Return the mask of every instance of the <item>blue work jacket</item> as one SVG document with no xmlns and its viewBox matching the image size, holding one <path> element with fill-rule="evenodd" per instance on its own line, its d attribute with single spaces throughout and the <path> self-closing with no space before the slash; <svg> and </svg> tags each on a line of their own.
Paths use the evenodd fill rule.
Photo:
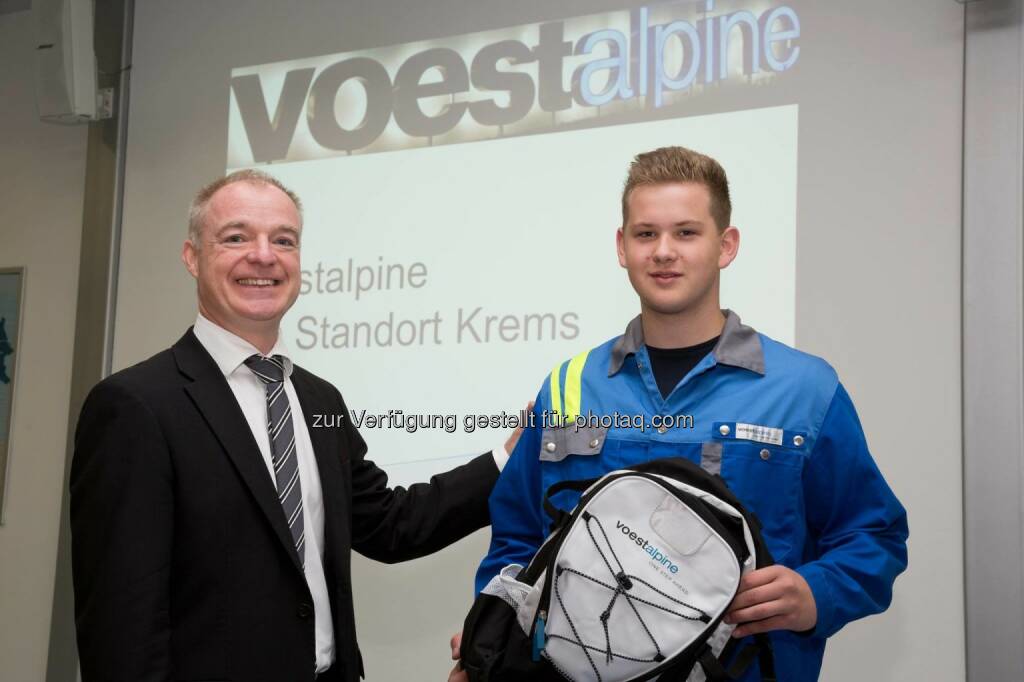
<svg viewBox="0 0 1024 682">
<path fill-rule="evenodd" d="M 883 611 L 890 603 L 894 578 L 906 568 L 907 514 L 872 460 L 855 408 L 832 367 L 823 360 L 777 342 L 744 325 L 734 313 L 726 311 L 726 321 L 718 343 L 664 399 L 652 371 L 639 317 L 631 321 L 624 334 L 557 366 L 539 392 L 531 419 L 491 494 L 492 541 L 475 579 L 478 593 L 506 564 L 526 565 L 551 529 L 542 507 L 543 494 L 553 483 L 566 479 L 589 479 L 635 463 L 668 456 L 684 456 L 722 477 L 747 508 L 754 512 L 763 525 L 762 532 L 775 561 L 799 572 L 808 582 L 816 602 L 817 624 L 810 633 L 771 632 L 778 679 L 787 682 L 817 681 L 826 639 L 852 620 Z M 579 495 L 565 490 L 552 500 L 559 507 L 570 511 Z M 742 680 L 760 680 L 755 664 Z"/>
</svg>

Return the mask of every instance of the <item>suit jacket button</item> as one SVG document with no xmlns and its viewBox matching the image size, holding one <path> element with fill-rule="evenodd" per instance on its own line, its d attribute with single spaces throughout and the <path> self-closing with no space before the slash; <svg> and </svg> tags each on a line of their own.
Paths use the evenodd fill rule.
<svg viewBox="0 0 1024 682">
<path fill-rule="evenodd" d="M 304 619 L 308 619 L 313 613 L 313 608 L 309 603 L 303 603 L 298 606 L 297 613 L 298 617 Z"/>
</svg>

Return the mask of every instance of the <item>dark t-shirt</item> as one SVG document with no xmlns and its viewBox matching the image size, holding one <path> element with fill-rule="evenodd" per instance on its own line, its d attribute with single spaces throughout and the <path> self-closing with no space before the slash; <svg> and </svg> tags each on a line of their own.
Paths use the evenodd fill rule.
<svg viewBox="0 0 1024 682">
<path fill-rule="evenodd" d="M 696 364 L 714 348 L 720 337 L 716 337 L 702 343 L 689 347 L 669 349 L 660 349 L 648 345 L 647 349 L 650 357 L 652 371 L 662 396 L 666 398 L 676 386 Z"/>
</svg>

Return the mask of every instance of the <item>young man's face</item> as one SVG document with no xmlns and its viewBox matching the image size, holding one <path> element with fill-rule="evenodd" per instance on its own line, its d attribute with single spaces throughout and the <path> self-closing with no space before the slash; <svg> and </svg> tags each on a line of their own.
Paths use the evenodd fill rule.
<svg viewBox="0 0 1024 682">
<path fill-rule="evenodd" d="M 299 236 L 301 227 L 297 208 L 288 195 L 273 186 L 242 181 L 230 184 L 217 191 L 208 203 L 197 247 L 187 240 L 182 254 L 187 268 L 197 280 L 200 311 L 210 320 L 236 334 L 276 332 L 281 319 L 297 298 L 300 282 Z"/>
<path fill-rule="evenodd" d="M 627 269 L 630 281 L 640 298 L 643 310 L 664 314 L 678 314 L 718 307 L 719 270 L 731 263 L 738 249 L 739 236 L 737 228 L 729 227 L 720 232 L 710 212 L 710 195 L 706 185 L 695 183 L 668 183 L 636 187 L 628 197 L 628 221 L 617 233 L 617 248 L 620 265 Z"/>
</svg>

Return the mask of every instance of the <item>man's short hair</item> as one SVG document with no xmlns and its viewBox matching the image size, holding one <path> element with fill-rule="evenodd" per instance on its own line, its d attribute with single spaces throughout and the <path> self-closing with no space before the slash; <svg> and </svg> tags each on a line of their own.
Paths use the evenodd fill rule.
<svg viewBox="0 0 1024 682">
<path fill-rule="evenodd" d="M 207 207 L 214 194 L 219 190 L 228 185 L 239 182 L 247 182 L 252 184 L 273 186 L 286 194 L 294 203 L 301 219 L 303 211 L 300 199 L 294 192 L 282 184 L 279 180 L 267 173 L 254 169 L 239 170 L 217 179 L 201 188 L 194 197 L 189 210 L 188 238 L 197 249 L 200 245 L 199 238 Z"/>
<path fill-rule="evenodd" d="M 683 147 L 672 146 L 659 148 L 649 152 L 638 154 L 630 165 L 621 200 L 623 227 L 628 223 L 628 199 L 632 191 L 639 186 L 691 182 L 706 185 L 710 196 L 710 212 L 720 232 L 731 224 L 731 204 L 727 177 L 724 169 L 715 159 Z"/>
</svg>

